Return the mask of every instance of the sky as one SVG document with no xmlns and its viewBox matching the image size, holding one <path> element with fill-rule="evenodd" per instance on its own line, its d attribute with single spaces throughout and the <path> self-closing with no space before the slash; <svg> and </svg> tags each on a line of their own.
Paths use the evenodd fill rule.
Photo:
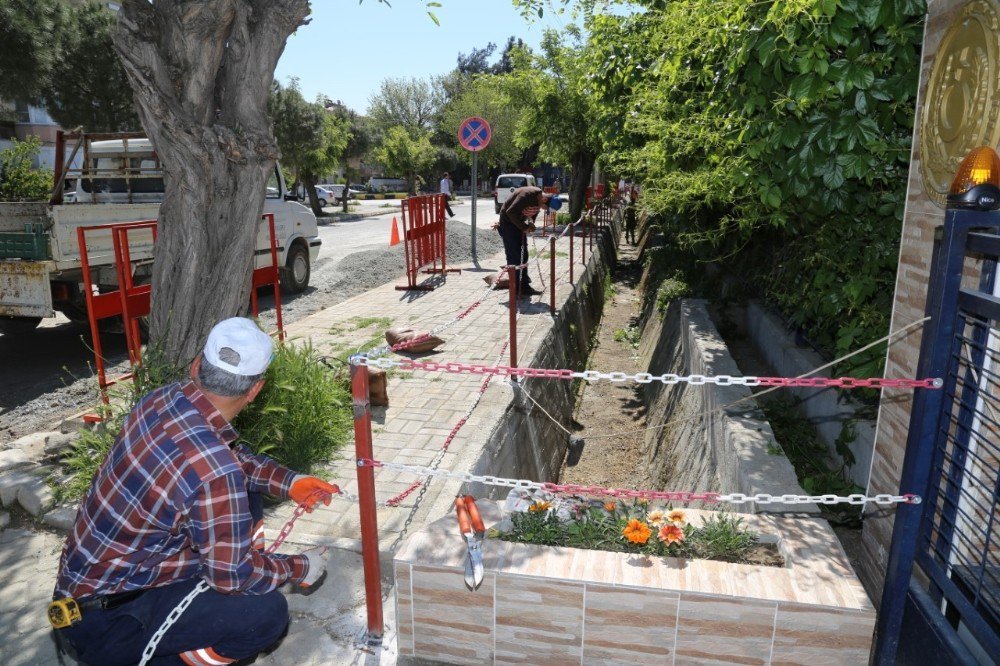
<svg viewBox="0 0 1000 666">
<path fill-rule="evenodd" d="M 546 11 L 544 18 L 528 25 L 509 0 L 439 0 L 442 6 L 432 9 L 440 22 L 440 27 L 431 20 L 424 0 L 391 0 L 391 6 L 371 0 L 312 0 L 312 21 L 290 37 L 275 72 L 276 79 L 285 85 L 290 77 L 298 77 L 304 98 L 314 100 L 319 92 L 334 100 L 340 100 L 359 113 L 366 113 L 370 96 L 377 91 L 382 80 L 390 77 L 421 78 L 443 74 L 454 69 L 460 52 L 467 54 L 492 42 L 501 50 L 510 36 L 518 37 L 536 49 L 545 28 L 563 29 L 571 20 Z"/>
</svg>

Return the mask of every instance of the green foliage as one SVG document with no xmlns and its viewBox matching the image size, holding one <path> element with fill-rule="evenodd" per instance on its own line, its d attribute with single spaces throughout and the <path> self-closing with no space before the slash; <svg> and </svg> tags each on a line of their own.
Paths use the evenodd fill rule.
<svg viewBox="0 0 1000 666">
<path fill-rule="evenodd" d="M 614 341 L 629 345 L 634 349 L 638 348 L 641 338 L 641 331 L 638 326 L 631 325 L 626 329 L 618 329 L 613 332 L 613 337 Z"/>
<path fill-rule="evenodd" d="M 89 132 L 135 131 L 141 129 L 128 80 L 119 58 L 114 54 L 110 32 L 117 15 L 102 2 L 86 2 L 67 7 L 64 26 L 59 36 L 59 47 L 52 74 L 47 81 L 42 96 L 46 110 L 57 123 L 66 128 L 82 127 Z"/>
<path fill-rule="evenodd" d="M 888 323 L 909 158 L 924 9 L 921 1 L 799 0 L 748 3 L 741 0 L 693 0 L 684 3 L 643 1 L 646 11 L 629 16 L 596 15 L 591 18 L 590 50 L 586 51 L 596 115 L 590 121 L 600 129 L 606 166 L 644 182 L 643 207 L 664 216 L 666 232 L 693 255 L 714 260 L 745 279 L 830 352 L 843 353 L 884 334 Z M 878 374 L 883 353 L 876 351 L 848 370 L 863 374 Z"/>
<path fill-rule="evenodd" d="M 44 201 L 49 198 L 53 178 L 51 170 L 34 168 L 32 164 L 39 154 L 40 140 L 33 135 L 22 141 L 12 140 L 12 146 L 0 152 L 0 201 Z"/>
<path fill-rule="evenodd" d="M 58 53 L 58 43 L 53 44 L 52 36 L 58 34 L 65 19 L 66 8 L 54 0 L 0 0 L 0 99 L 24 102 L 35 102 L 39 100 L 44 84 L 52 73 Z"/>
<path fill-rule="evenodd" d="M 854 464 L 854 456 L 846 446 L 848 436 L 852 441 L 855 435 L 853 424 L 847 424 L 838 439 L 837 448 L 843 459 L 839 465 L 832 463 L 826 446 L 819 438 L 813 425 L 800 414 L 795 401 L 774 399 L 758 401 L 780 444 L 780 451 L 786 454 L 795 471 L 800 484 L 807 493 L 815 495 L 824 494 L 846 495 L 864 491 L 846 477 L 847 468 Z M 820 505 L 821 510 L 838 517 L 857 516 L 851 507 L 846 510 Z"/>
<path fill-rule="evenodd" d="M 184 372 L 171 364 L 157 347 L 151 346 L 146 349 L 141 363 L 133 367 L 134 379 L 115 384 L 109 392 L 109 404 L 100 404 L 96 411 L 103 421 L 93 428 L 81 431 L 79 438 L 64 456 L 61 462 L 65 471 L 70 472 L 70 478 L 55 487 L 57 498 L 62 502 L 79 500 L 89 488 L 94 477 L 107 456 L 124 425 L 127 416 L 145 395 L 154 390 L 184 377 Z"/>
<path fill-rule="evenodd" d="M 477 153 L 480 174 L 512 168 L 520 157 L 521 151 L 514 139 L 521 119 L 520 105 L 512 103 L 497 76 L 481 76 L 472 79 L 464 85 L 460 92 L 445 105 L 441 117 L 441 130 L 438 134 L 446 136 L 449 144 L 457 149 L 459 145 L 457 131 L 462 121 L 471 116 L 480 116 L 489 122 L 492 130 L 492 137 L 489 145 Z M 460 155 L 471 162 L 471 153 L 462 149 Z"/>
<path fill-rule="evenodd" d="M 415 78 L 394 78 L 390 77 L 382 81 L 378 92 L 374 93 L 369 101 L 368 118 L 373 128 L 377 141 L 383 140 L 393 127 L 403 127 L 412 137 L 432 131 L 443 100 L 441 89 L 429 81 Z"/>
<path fill-rule="evenodd" d="M 639 502 L 629 505 L 612 502 L 606 507 L 596 502 L 586 506 L 579 506 L 570 520 L 561 520 L 552 509 L 512 513 L 511 518 L 512 527 L 509 531 L 490 534 L 503 540 L 520 543 L 697 559 L 707 559 L 731 562 L 743 562 L 758 543 L 758 536 L 744 526 L 742 518 L 723 512 L 719 512 L 703 519 L 700 527 L 686 522 L 682 519 L 672 523 L 654 513 L 647 504 Z M 632 519 L 642 522 L 651 532 L 646 543 L 632 543 L 622 534 Z M 661 524 L 673 524 L 684 534 L 681 540 L 668 545 L 656 537 Z"/>
<path fill-rule="evenodd" d="M 333 374 L 321 363 L 310 343 L 299 345 L 286 343 L 279 346 L 267 372 L 264 387 L 257 397 L 234 421 L 234 426 L 240 434 L 240 440 L 256 452 L 268 455 L 280 463 L 299 471 L 308 472 L 315 464 L 329 459 L 349 438 L 353 424 L 350 392 L 347 383 Z"/>
<path fill-rule="evenodd" d="M 390 173 L 407 175 L 411 194 L 415 191 L 416 176 L 420 172 L 430 167 L 435 158 L 435 151 L 426 132 L 413 136 L 403 126 L 397 126 L 389 129 L 383 137 L 382 141 L 375 153 L 377 159 Z"/>
<path fill-rule="evenodd" d="M 535 54 L 523 49 L 516 49 L 512 52 L 513 72 L 499 78 L 507 97 L 519 108 L 520 120 L 515 139 L 521 149 L 538 145 L 538 156 L 541 160 L 571 166 L 570 197 L 570 219 L 579 219 L 584 203 L 584 191 L 590 179 L 594 164 L 601 149 L 600 134 L 593 122 L 590 73 L 584 66 L 585 45 L 581 43 L 575 26 L 571 26 L 564 34 L 549 30 L 543 36 L 540 53 Z"/>
<path fill-rule="evenodd" d="M 275 82 L 268 105 L 268 110 L 272 118 L 275 137 L 281 151 L 283 164 L 294 170 L 303 181 L 314 184 L 317 177 L 325 175 L 337 166 L 343 157 L 351 137 L 349 118 L 333 113 L 328 113 L 320 103 L 309 103 L 302 97 L 297 80 L 293 79 L 286 88 Z"/>
</svg>

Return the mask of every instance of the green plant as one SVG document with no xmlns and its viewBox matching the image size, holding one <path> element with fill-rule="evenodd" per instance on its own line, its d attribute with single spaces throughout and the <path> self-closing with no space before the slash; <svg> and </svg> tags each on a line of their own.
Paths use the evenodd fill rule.
<svg viewBox="0 0 1000 666">
<path fill-rule="evenodd" d="M 634 349 L 638 348 L 641 338 L 641 332 L 639 328 L 631 324 L 627 329 L 616 329 L 613 334 L 613 339 L 617 342 L 628 344 Z"/>
<path fill-rule="evenodd" d="M 721 511 L 704 519 L 699 527 L 688 522 L 683 510 L 655 509 L 640 501 L 630 504 L 616 502 L 580 501 L 563 508 L 570 512 L 560 517 L 549 502 L 536 502 L 525 512 L 516 512 L 511 515 L 511 529 L 505 532 L 492 532 L 491 536 L 513 542 L 665 556 L 738 562 L 745 561 L 758 542 L 758 536 L 744 526 L 742 518 Z"/>
<path fill-rule="evenodd" d="M 0 152 L 0 201 L 43 201 L 48 199 L 52 185 L 52 171 L 45 169 L 37 169 L 32 166 L 39 153 L 41 145 L 39 137 L 30 136 L 22 141 L 12 138 L 12 145 Z"/>
<path fill-rule="evenodd" d="M 125 381 L 114 385 L 109 392 L 109 404 L 101 404 L 96 411 L 102 420 L 94 428 L 82 430 L 79 437 L 63 457 L 61 461 L 64 470 L 69 472 L 69 478 L 55 486 L 56 497 L 60 501 L 77 501 L 89 488 L 93 478 L 104 461 L 123 427 L 126 417 L 144 396 L 155 389 L 183 378 L 185 372 L 176 368 L 167 361 L 157 346 L 151 346 L 146 349 L 141 363 L 133 367 L 133 381 Z"/>
<path fill-rule="evenodd" d="M 266 375 L 266 381 L 260 395 L 234 420 L 234 426 L 240 434 L 240 439 L 256 452 L 265 454 L 290 468 L 305 472 L 318 463 L 329 459 L 348 440 L 352 426 L 351 399 L 348 383 L 325 367 L 309 343 L 298 345 L 286 343 L 278 347 Z"/>
</svg>

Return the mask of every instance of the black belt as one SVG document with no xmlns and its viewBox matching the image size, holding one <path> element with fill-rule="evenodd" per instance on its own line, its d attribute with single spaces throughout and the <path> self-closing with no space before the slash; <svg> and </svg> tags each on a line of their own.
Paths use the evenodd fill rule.
<svg viewBox="0 0 1000 666">
<path fill-rule="evenodd" d="M 77 603 L 81 610 L 111 610 L 135 599 L 145 592 L 145 589 L 141 589 L 127 592 L 77 599 Z"/>
</svg>

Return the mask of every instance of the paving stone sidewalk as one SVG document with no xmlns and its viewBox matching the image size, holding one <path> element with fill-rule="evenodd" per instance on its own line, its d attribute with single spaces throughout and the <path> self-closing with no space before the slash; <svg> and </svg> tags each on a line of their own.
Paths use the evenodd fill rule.
<svg viewBox="0 0 1000 666">
<path fill-rule="evenodd" d="M 328 580 L 312 596 L 289 595 L 293 621 L 286 638 L 274 653 L 257 659 L 266 666 L 321 664 L 396 664 L 394 607 L 391 574 L 391 556 L 410 532 L 450 511 L 459 482 L 434 481 L 409 496 L 397 507 L 378 510 L 386 631 L 381 648 L 363 644 L 366 623 L 357 504 L 340 499 L 301 518 L 280 552 L 296 552 L 315 545 L 331 545 Z M 447 342 L 421 359 L 481 363 L 508 362 L 507 355 L 498 358 L 508 337 L 508 292 L 485 290 L 484 277 L 493 276 L 504 262 L 502 254 L 463 265 L 461 274 L 426 278 L 440 286 L 430 292 L 402 292 L 394 288 L 401 278 L 288 326 L 290 340 L 309 341 L 319 353 L 338 356 L 379 343 L 386 327 L 407 325 L 426 331 L 451 320 L 483 295 L 483 303 L 465 317 L 439 334 Z M 376 459 L 419 465 L 430 464 L 440 452 L 444 439 L 475 399 L 483 376 L 389 371 L 389 407 L 373 408 L 373 442 Z M 0 625 L 0 663 L 9 665 L 57 663 L 43 608 L 49 597 L 63 538 L 61 533 L 10 528 L 0 533 Z M 482 400 L 439 461 L 442 468 L 466 472 L 512 398 L 512 388 L 500 377 L 493 379 Z M 518 301 L 520 365 L 531 365 L 534 350 L 550 329 L 548 239 L 533 238 L 530 268 L 535 287 L 544 290 L 544 295 Z M 352 443 L 325 470 L 348 493 L 358 492 Z M 415 478 L 396 472 L 376 468 L 376 492 L 380 503 L 407 489 Z M 565 301 L 573 288 L 568 281 L 568 236 L 557 242 L 557 305 Z M 286 502 L 269 511 L 266 537 L 272 540 L 295 508 Z M 583 271 L 577 237 L 575 270 L 578 280 Z"/>
</svg>

